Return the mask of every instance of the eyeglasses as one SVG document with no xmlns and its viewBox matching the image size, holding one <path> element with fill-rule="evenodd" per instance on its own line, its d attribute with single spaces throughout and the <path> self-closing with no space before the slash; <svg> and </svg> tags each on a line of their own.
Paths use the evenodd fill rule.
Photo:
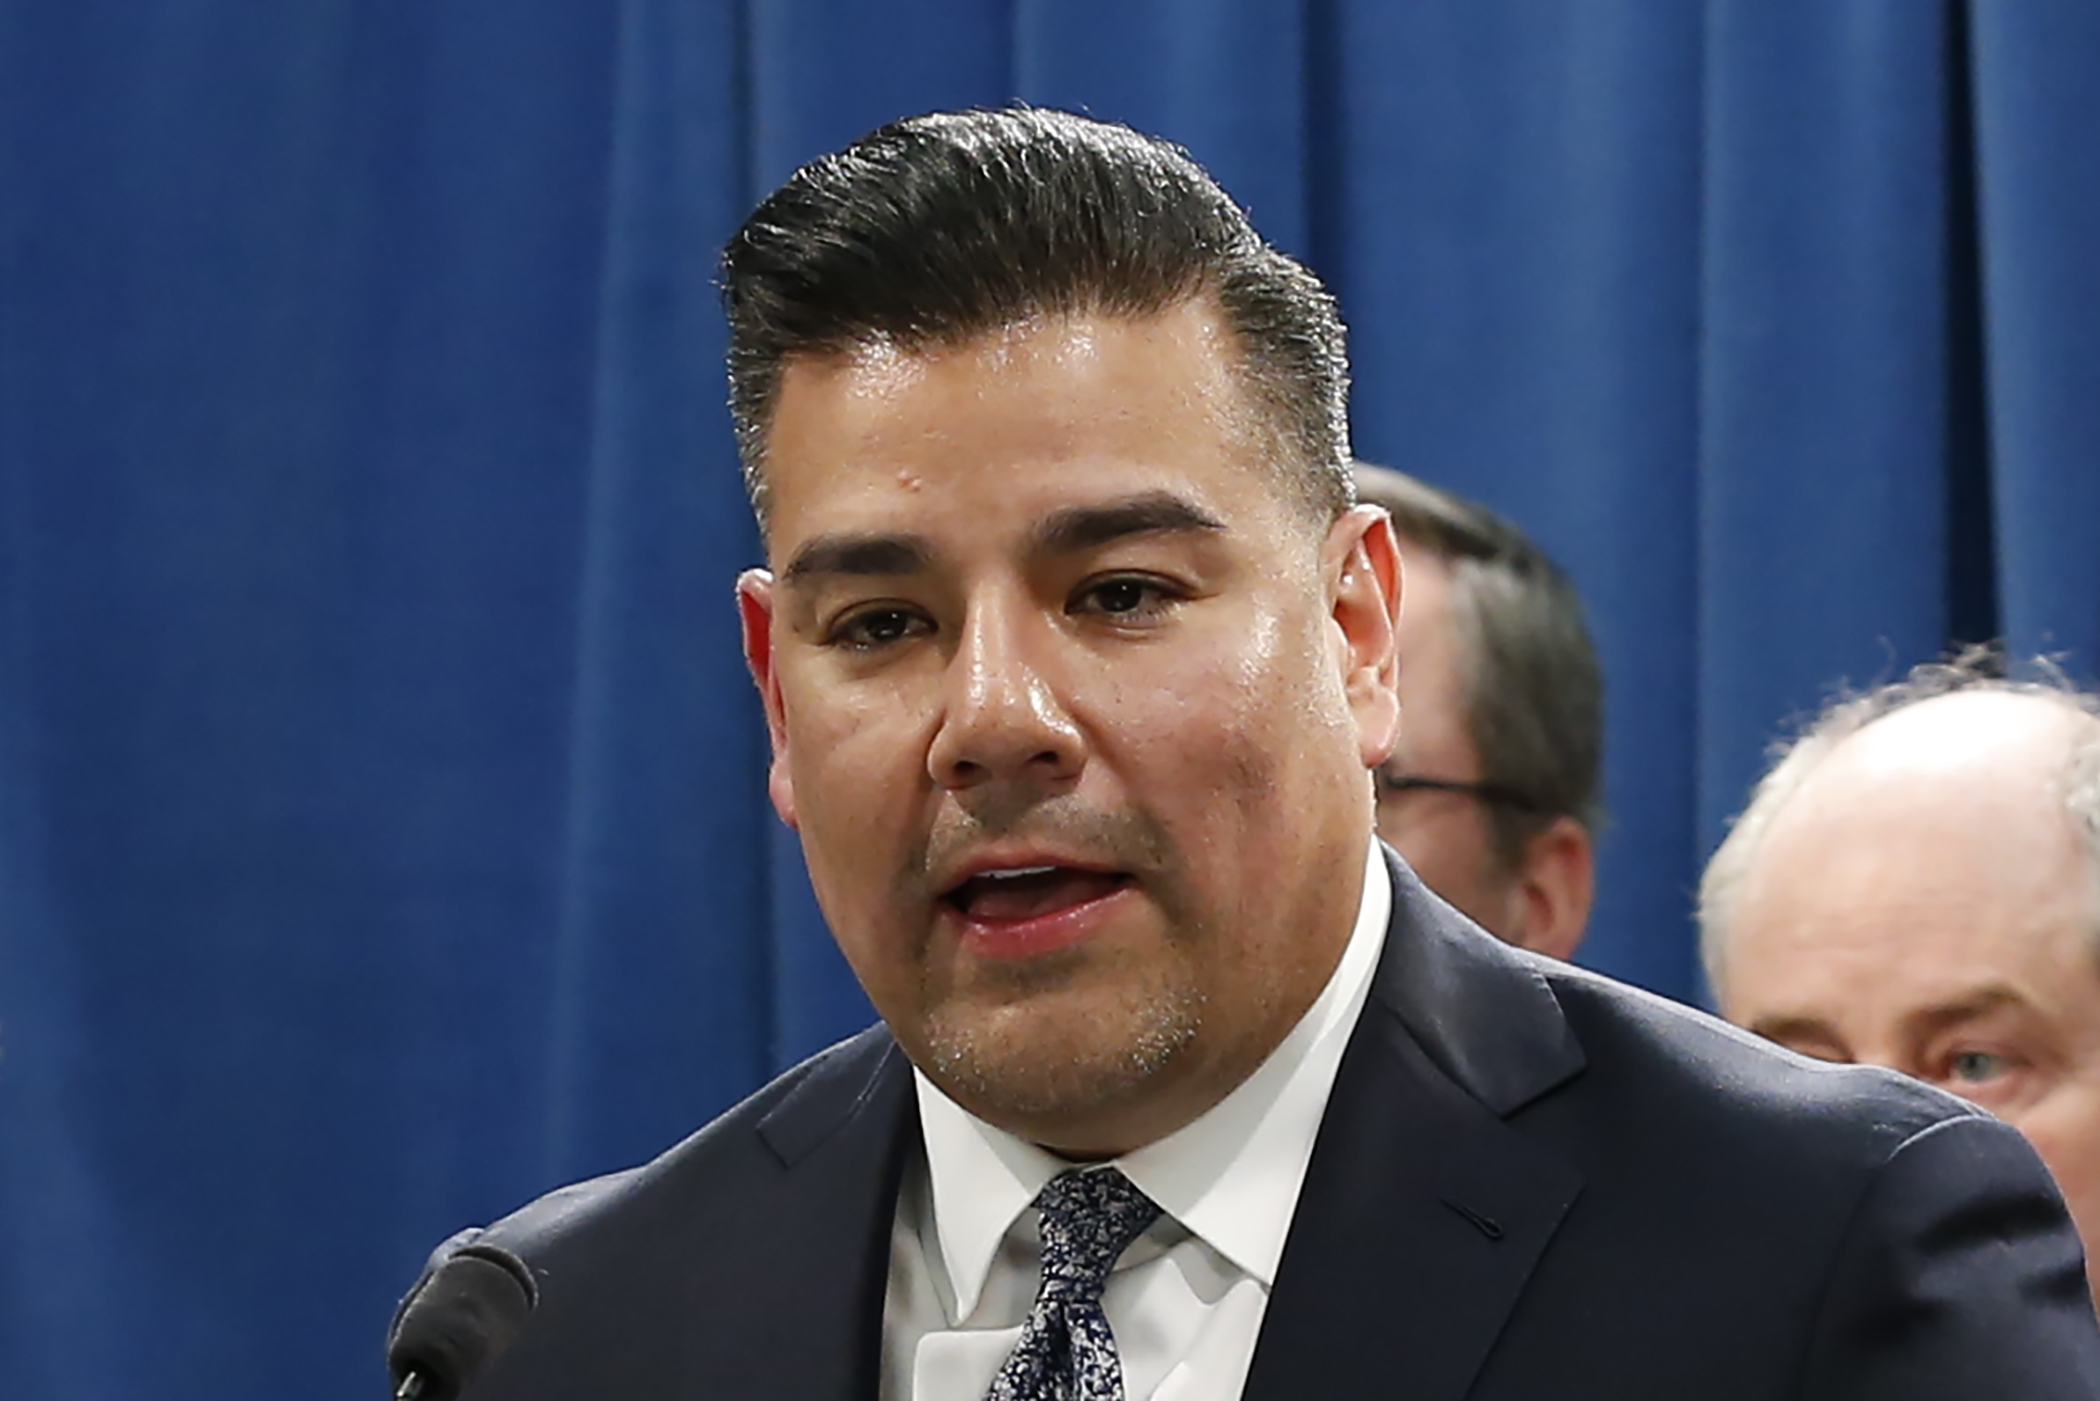
<svg viewBox="0 0 2100 1401">
<path fill-rule="evenodd" d="M 1475 800 L 1534 813 L 1542 811 L 1542 806 L 1536 800 L 1514 788 L 1493 782 L 1471 782 L 1431 778 L 1417 775 L 1389 773 L 1381 770 L 1376 773 L 1377 783 L 1381 795 L 1396 795 L 1417 791 L 1452 793 L 1470 797 Z"/>
</svg>

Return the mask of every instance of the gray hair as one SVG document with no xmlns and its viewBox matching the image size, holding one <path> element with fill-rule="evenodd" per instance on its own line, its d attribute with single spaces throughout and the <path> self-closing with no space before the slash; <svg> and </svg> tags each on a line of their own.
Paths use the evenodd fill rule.
<svg viewBox="0 0 2100 1401">
<path fill-rule="evenodd" d="M 1528 841 L 1559 816 L 1570 816 L 1594 834 L 1605 818 L 1599 790 L 1603 748 L 1603 693 L 1601 672 L 1576 591 L 1564 572 L 1514 524 L 1485 507 L 1391 469 L 1359 461 L 1355 468 L 1358 497 L 1387 510 L 1399 535 L 1449 564 L 1464 674 L 1465 727 L 1480 762 L 1482 781 L 1513 791 L 1524 802 L 1487 804 L 1497 857 L 1506 871 L 1518 868 Z"/>
<path fill-rule="evenodd" d="M 2074 831 L 2090 861 L 2096 915 L 2095 939 L 2100 939 L 2100 697 L 2073 684 L 2051 660 L 2036 659 L 2028 676 L 2005 676 L 2003 659 L 1994 648 L 1974 645 L 1946 661 L 1919 665 L 1898 681 L 1862 692 L 1842 694 L 1802 725 L 1794 737 L 1776 742 L 1770 753 L 1772 763 L 1706 867 L 1697 893 L 1701 957 L 1710 985 L 1718 996 L 1722 985 L 1723 954 L 1738 892 L 1774 819 L 1836 746 L 1876 721 L 1927 700 L 1967 691 L 2040 697 L 2095 721 L 2092 735 L 2073 744 L 2059 779 L 2061 796 Z"/>
</svg>

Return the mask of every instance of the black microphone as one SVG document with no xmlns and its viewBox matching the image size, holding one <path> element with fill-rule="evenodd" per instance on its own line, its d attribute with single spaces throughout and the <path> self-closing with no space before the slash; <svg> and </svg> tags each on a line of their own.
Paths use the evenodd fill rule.
<svg viewBox="0 0 2100 1401">
<path fill-rule="evenodd" d="M 539 1291 L 528 1268 L 516 1255 L 497 1246 L 475 1243 L 456 1249 L 404 1304 L 387 1343 L 387 1364 L 396 1388 L 396 1401 L 455 1401 L 468 1384 L 510 1344 L 536 1305 Z"/>
</svg>

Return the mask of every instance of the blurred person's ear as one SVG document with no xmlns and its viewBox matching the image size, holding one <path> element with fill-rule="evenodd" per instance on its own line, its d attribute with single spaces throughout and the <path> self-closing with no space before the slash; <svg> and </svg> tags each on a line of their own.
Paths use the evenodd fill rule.
<svg viewBox="0 0 2100 1401">
<path fill-rule="evenodd" d="M 1572 959 L 1585 932 L 1594 893 L 1594 850 L 1589 833 L 1573 817 L 1562 815 L 1529 840 L 1511 890 L 1507 939 L 1516 945 L 1563 960 Z"/>
</svg>

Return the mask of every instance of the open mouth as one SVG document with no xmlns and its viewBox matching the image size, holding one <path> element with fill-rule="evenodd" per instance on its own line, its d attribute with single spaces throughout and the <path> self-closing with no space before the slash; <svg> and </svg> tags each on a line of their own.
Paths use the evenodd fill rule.
<svg viewBox="0 0 2100 1401">
<path fill-rule="evenodd" d="M 1088 870 L 1065 866 L 1047 865 L 987 871 L 962 882 L 943 897 L 944 901 L 973 922 L 1014 922 L 1036 919 L 1107 897 L 1131 883 L 1133 877 L 1121 872 Z"/>
</svg>

